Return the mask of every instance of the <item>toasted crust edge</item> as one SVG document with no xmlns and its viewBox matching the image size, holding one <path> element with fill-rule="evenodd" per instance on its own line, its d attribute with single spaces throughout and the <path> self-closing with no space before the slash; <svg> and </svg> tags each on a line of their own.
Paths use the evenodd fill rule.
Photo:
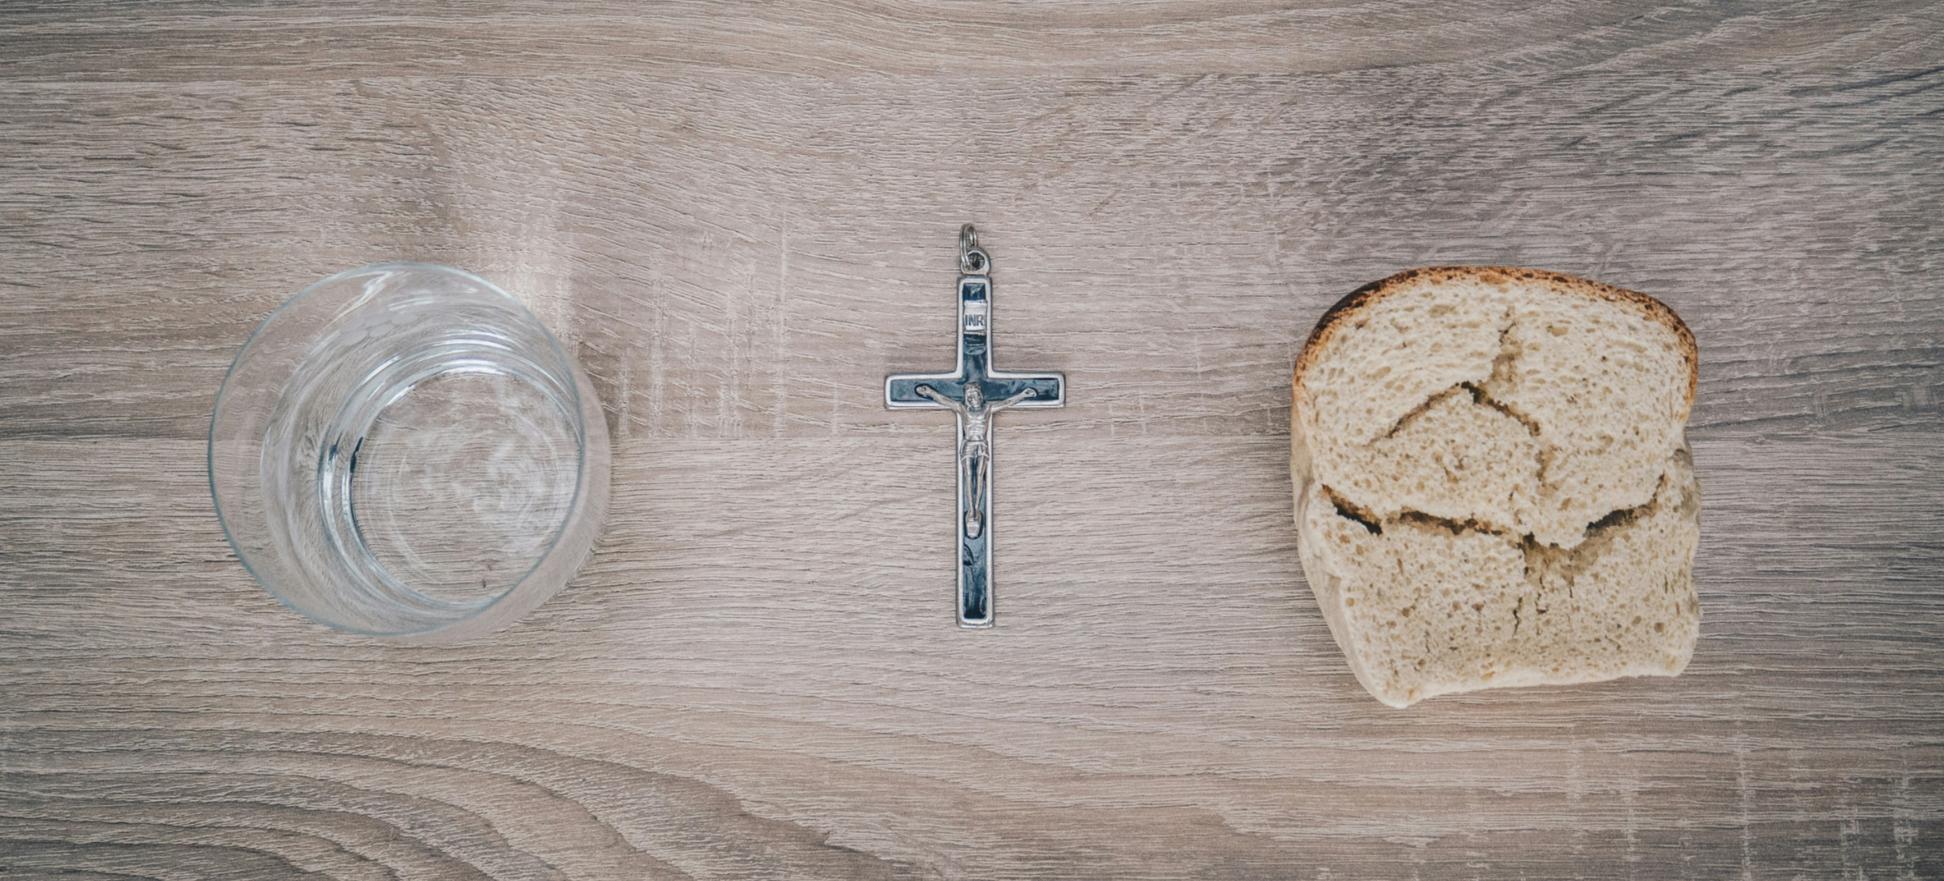
<svg viewBox="0 0 1944 881">
<path fill-rule="evenodd" d="M 1559 272 L 1521 267 L 1499 266 L 1435 266 L 1406 270 L 1355 289 L 1332 305 L 1318 320 L 1295 362 L 1291 382 L 1300 389 L 1301 377 L 1346 319 L 1352 318 L 1382 298 L 1403 288 L 1406 284 L 1419 281 L 1438 282 L 1464 278 L 1498 285 L 1515 280 L 1541 283 L 1558 293 L 1584 296 L 1630 305 L 1641 310 L 1645 318 L 1665 325 L 1675 332 L 1690 370 L 1686 404 L 1691 408 L 1697 395 L 1699 367 L 1698 346 L 1691 330 L 1671 307 L 1647 294 Z"/>
</svg>

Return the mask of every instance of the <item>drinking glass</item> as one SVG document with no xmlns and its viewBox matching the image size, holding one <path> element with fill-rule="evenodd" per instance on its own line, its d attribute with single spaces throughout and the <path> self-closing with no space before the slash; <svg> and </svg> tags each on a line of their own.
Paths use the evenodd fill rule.
<svg viewBox="0 0 1944 881">
<path fill-rule="evenodd" d="M 610 445 L 601 408 L 587 377 L 556 339 L 519 301 L 480 277 L 455 268 L 420 263 L 392 263 L 351 270 L 312 284 L 266 317 L 239 352 L 217 395 L 208 443 L 208 468 L 217 514 L 239 559 L 270 594 L 313 620 L 350 632 L 396 639 L 448 641 L 478 636 L 510 623 L 560 590 L 587 558 L 606 513 Z"/>
</svg>

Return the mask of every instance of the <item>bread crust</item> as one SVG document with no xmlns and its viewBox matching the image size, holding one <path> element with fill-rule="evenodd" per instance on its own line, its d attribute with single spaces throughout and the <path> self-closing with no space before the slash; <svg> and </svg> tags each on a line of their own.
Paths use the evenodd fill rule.
<svg viewBox="0 0 1944 881">
<path fill-rule="evenodd" d="M 1436 266 L 1407 270 L 1355 289 L 1332 305 L 1317 322 L 1295 362 L 1291 381 L 1300 395 L 1302 376 L 1341 327 L 1364 313 L 1378 301 L 1412 283 L 1472 280 L 1501 286 L 1514 281 L 1538 283 L 1558 293 L 1604 300 L 1638 308 L 1646 319 L 1664 325 L 1675 333 L 1690 376 L 1685 403 L 1692 408 L 1698 386 L 1698 346 L 1689 328 L 1673 309 L 1650 295 L 1567 274 L 1539 269 L 1503 266 Z"/>
</svg>

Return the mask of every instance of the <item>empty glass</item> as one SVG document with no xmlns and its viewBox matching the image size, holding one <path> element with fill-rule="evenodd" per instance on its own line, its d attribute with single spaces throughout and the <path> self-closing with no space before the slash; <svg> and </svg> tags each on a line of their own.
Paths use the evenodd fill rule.
<svg viewBox="0 0 1944 881">
<path fill-rule="evenodd" d="M 588 556 L 606 510 L 610 448 L 600 406 L 584 373 L 545 327 L 515 299 L 479 276 L 441 265 L 398 263 L 353 269 L 310 285 L 267 317 L 239 352 L 217 396 L 207 453 L 216 511 L 239 558 L 271 595 L 324 624 L 367 635 L 444 641 L 476 636 L 506 625 L 560 590 Z"/>
</svg>

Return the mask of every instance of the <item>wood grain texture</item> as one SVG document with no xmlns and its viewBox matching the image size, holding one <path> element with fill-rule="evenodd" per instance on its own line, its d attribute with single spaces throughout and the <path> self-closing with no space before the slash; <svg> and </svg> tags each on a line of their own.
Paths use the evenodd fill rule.
<svg viewBox="0 0 1944 881">
<path fill-rule="evenodd" d="M 135 7 L 90 1 L 0 7 L 0 859 L 0 878 L 1944 878 L 1944 171 L 1944 6 L 1936 3 L 1018 4 L 222 4 L 192 0 Z M 1321 310 L 1347 290 L 1407 266 L 1457 262 L 1545 266 L 1657 294 L 1685 317 L 1704 359 L 1691 439 L 1704 491 L 1701 644 L 1683 678 L 1450 696 L 1394 712 L 1362 693 L 1330 639 L 1296 564 L 1286 459 L 1289 362 Z M 385 646 L 326 632 L 279 609 L 235 562 L 209 509 L 201 439 L 221 372 L 251 326 L 293 290 L 336 269 L 393 257 L 471 267 L 520 294 L 573 345 L 602 392 L 616 443 L 611 525 L 576 585 L 495 639 L 446 648 Z M 952 234 L 976 220 L 996 259 L 1000 361 L 1066 370 L 1071 407 L 1000 418 L 1000 628 L 970 635 L 950 624 L 948 421 L 882 410 L 881 377 L 950 357 Z M 930 529 L 938 541 L 891 548 L 879 536 Z"/>
</svg>

